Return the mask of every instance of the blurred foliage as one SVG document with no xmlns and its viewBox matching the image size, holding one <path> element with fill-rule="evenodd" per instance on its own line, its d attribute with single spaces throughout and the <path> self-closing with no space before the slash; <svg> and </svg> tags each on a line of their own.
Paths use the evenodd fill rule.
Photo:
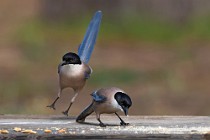
<svg viewBox="0 0 210 140">
<path fill-rule="evenodd" d="M 210 23 L 210 17 L 203 17 L 192 19 L 183 25 L 179 25 L 176 23 L 166 22 L 160 21 L 154 18 L 149 18 L 132 16 L 130 17 L 125 17 L 117 20 L 108 19 L 104 16 L 100 31 L 100 39 L 106 38 L 108 40 L 120 40 L 124 39 L 128 41 L 132 41 L 136 42 L 141 41 L 157 43 L 183 43 L 190 40 L 208 40 L 210 37 L 210 29 L 209 31 Z M 57 41 L 65 41 L 73 37 L 76 41 L 80 42 L 88 24 L 90 19 L 85 18 L 81 20 L 79 19 L 66 20 L 64 21 L 53 22 L 37 19 L 32 20 L 21 27 L 17 33 L 18 42 L 26 44 L 22 46 L 30 46 L 30 48 L 43 49 L 46 43 Z M 33 49 L 30 50 L 34 53 Z"/>
<path fill-rule="evenodd" d="M 141 73 L 140 72 L 136 72 L 129 69 L 105 69 L 99 70 L 101 69 L 96 69 L 94 73 L 91 77 L 90 83 L 94 85 L 102 87 L 105 86 L 110 85 L 108 86 L 117 85 L 126 85 L 128 86 L 134 83 L 140 79 Z M 142 79 L 144 78 L 142 77 L 141 77 Z"/>
</svg>

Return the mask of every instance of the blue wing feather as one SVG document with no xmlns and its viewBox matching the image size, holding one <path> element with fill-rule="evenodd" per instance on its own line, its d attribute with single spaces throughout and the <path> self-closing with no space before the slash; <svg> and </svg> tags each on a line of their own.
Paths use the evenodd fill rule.
<svg viewBox="0 0 210 140">
<path fill-rule="evenodd" d="M 102 102 L 106 101 L 106 97 L 102 95 L 97 94 L 97 91 L 96 91 L 91 94 L 91 95 L 94 101 L 97 102 Z"/>
<path fill-rule="evenodd" d="M 101 11 L 97 11 L 91 21 L 89 25 L 83 40 L 81 44 L 78 49 L 78 55 L 79 55 L 81 60 L 85 63 L 87 64 L 89 62 L 92 52 L 93 51 L 97 36 L 99 29 L 102 16 L 102 12 Z"/>
</svg>

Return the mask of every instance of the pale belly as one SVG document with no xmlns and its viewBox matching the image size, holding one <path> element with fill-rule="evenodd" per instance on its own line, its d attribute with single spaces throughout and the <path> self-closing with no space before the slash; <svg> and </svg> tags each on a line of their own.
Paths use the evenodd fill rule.
<svg viewBox="0 0 210 140">
<path fill-rule="evenodd" d="M 112 104 L 103 103 L 101 104 L 99 104 L 95 106 L 94 111 L 97 113 L 101 114 L 106 113 L 107 114 L 114 113 L 119 111 L 123 111 L 118 107 L 113 106 L 113 104 L 111 105 Z"/>
<path fill-rule="evenodd" d="M 85 81 L 85 77 L 83 69 L 81 65 L 75 65 L 71 66 L 67 65 L 61 68 L 59 76 L 60 76 L 60 84 L 61 88 L 63 88 L 70 87 L 75 89 L 80 88 L 82 88 L 84 86 L 86 79 Z"/>
</svg>

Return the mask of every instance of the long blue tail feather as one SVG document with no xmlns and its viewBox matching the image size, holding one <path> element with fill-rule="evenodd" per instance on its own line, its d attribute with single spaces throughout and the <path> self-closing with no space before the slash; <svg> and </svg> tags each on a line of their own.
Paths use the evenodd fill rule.
<svg viewBox="0 0 210 140">
<path fill-rule="evenodd" d="M 87 64 L 89 61 L 96 42 L 96 40 L 100 26 L 101 21 L 102 17 L 102 13 L 101 11 L 97 11 L 91 21 L 89 25 L 83 40 L 81 44 L 78 49 L 78 55 L 79 55 L 81 60 L 85 63 Z"/>
</svg>

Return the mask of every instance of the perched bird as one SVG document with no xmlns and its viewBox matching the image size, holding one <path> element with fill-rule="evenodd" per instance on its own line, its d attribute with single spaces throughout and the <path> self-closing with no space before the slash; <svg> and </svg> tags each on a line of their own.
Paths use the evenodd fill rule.
<svg viewBox="0 0 210 140">
<path fill-rule="evenodd" d="M 124 91 L 120 89 L 115 87 L 110 87 L 112 88 L 104 88 L 97 90 L 91 94 L 92 98 L 93 98 L 92 102 L 89 106 L 85 108 L 85 110 L 81 112 L 81 114 L 77 117 L 76 121 L 80 123 L 84 122 L 87 116 L 94 112 L 96 113 L 96 117 L 99 122 L 99 124 L 101 127 L 105 127 L 106 126 L 100 119 L 100 115 L 105 113 L 109 114 L 111 113 L 115 113 L 120 120 L 122 122 L 119 124 L 124 125 L 128 125 L 128 123 L 125 123 L 116 112 L 120 111 L 124 112 L 127 117 L 128 111 L 128 109 L 131 107 L 132 103 L 131 99 Z"/>
<path fill-rule="evenodd" d="M 94 16 L 89 25 L 83 40 L 81 44 L 78 49 L 78 54 L 71 52 L 66 53 L 62 58 L 62 62 L 58 65 L 59 83 L 59 90 L 57 98 L 54 101 L 51 105 L 47 106 L 55 110 L 55 104 L 60 97 L 61 93 L 62 93 L 63 89 L 70 87 L 74 90 L 74 95 L 70 102 L 70 104 L 67 109 L 63 112 L 63 114 L 68 116 L 68 113 L 77 96 L 80 92 L 84 86 L 86 81 L 90 76 L 92 72 L 92 70 L 90 66 L 88 66 L 88 63 L 94 47 L 96 40 L 101 21 L 102 15 L 101 11 L 97 11 Z"/>
<path fill-rule="evenodd" d="M 55 104 L 60 97 L 62 90 L 69 87 L 73 88 L 74 92 L 74 94 L 73 98 L 72 98 L 69 106 L 66 111 L 63 112 L 64 115 L 68 115 L 68 112 L 75 99 L 80 91 L 81 91 L 85 84 L 86 80 L 87 79 L 89 78 L 91 73 L 92 73 L 92 69 L 86 64 L 80 60 L 80 58 L 77 54 L 70 52 L 68 53 L 67 53 L 63 56 L 62 61 L 59 65 L 58 67 L 59 81 L 59 89 L 58 96 L 52 104 L 46 107 L 50 107 L 54 109 L 55 109 Z"/>
</svg>

